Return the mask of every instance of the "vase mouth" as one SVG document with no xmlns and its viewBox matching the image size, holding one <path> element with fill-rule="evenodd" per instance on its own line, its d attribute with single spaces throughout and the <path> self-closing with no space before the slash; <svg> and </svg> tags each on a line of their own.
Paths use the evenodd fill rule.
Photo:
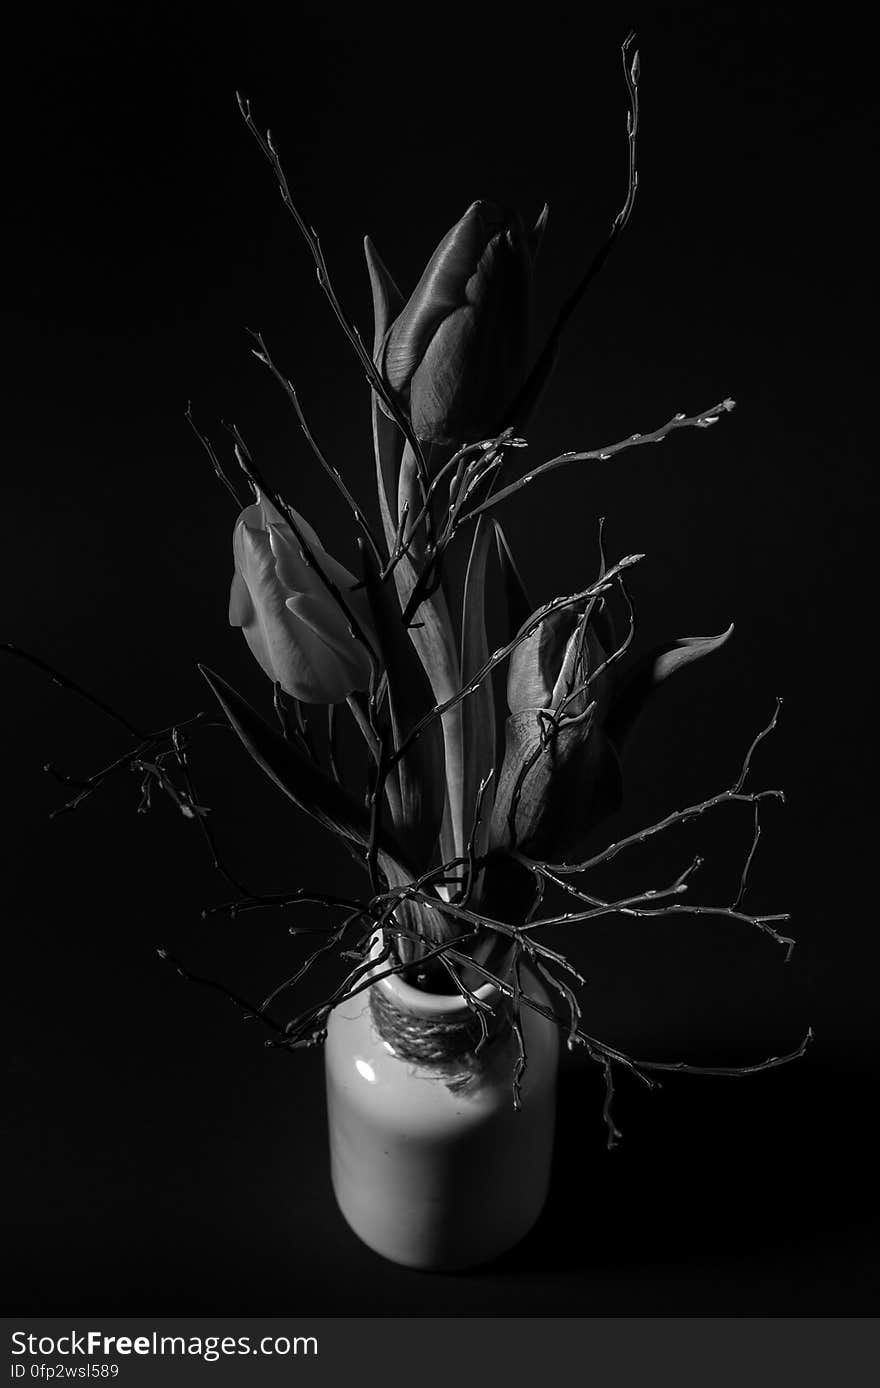
<svg viewBox="0 0 880 1388">
<path fill-rule="evenodd" d="M 406 983 L 400 974 L 391 974 L 380 979 L 376 985 L 400 1008 L 417 1015 L 452 1020 L 471 1016 L 471 1010 L 462 995 L 457 992 L 446 994 L 428 992 Z M 500 991 L 495 983 L 487 982 L 470 991 L 479 1002 L 492 1005 L 501 998 Z M 383 949 L 383 937 L 380 930 L 374 935 L 369 956 L 374 959 Z M 385 967 L 384 961 L 378 968 Z"/>
</svg>

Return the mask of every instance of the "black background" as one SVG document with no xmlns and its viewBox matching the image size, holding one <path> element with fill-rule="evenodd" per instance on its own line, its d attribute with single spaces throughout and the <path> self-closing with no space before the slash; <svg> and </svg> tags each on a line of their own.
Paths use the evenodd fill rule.
<svg viewBox="0 0 880 1388">
<path fill-rule="evenodd" d="M 785 787 L 787 807 L 768 806 L 753 875 L 754 910 L 790 910 L 798 946 L 790 965 L 773 941 L 729 920 L 605 921 L 563 941 L 590 981 L 583 1000 L 588 1029 L 639 1057 L 744 1065 L 794 1048 L 812 1023 L 817 1039 L 805 1060 L 749 1079 L 672 1077 L 653 1095 L 624 1077 L 616 1101 L 624 1146 L 605 1152 L 601 1077 L 574 1056 L 563 1063 L 556 1181 L 544 1219 L 527 1241 L 497 1265 L 459 1277 L 426 1277 L 379 1261 L 341 1223 L 328 1184 L 320 1053 L 274 1053 L 222 998 L 186 985 L 155 956 L 156 945 L 257 998 L 302 958 L 281 917 L 200 920 L 201 907 L 227 896 L 191 826 L 165 801 L 137 817 L 138 785 L 126 776 L 72 815 L 46 821 L 63 794 L 39 769 L 48 760 L 81 775 L 126 750 L 125 735 L 23 664 L 6 661 L 4 944 L 8 1031 L 6 1308 L 42 1312 L 334 1314 L 860 1314 L 876 1307 L 877 928 L 871 891 L 876 815 L 869 729 L 874 441 L 868 369 L 871 56 L 841 10 L 820 23 L 790 9 L 670 8 L 594 13 L 547 3 L 517 18 L 512 7 L 243 10 L 234 21 L 164 6 L 20 26 L 4 54 L 8 399 L 4 409 L 4 633 L 151 728 L 210 706 L 195 661 L 208 662 L 265 708 L 268 686 L 226 618 L 233 508 L 184 423 L 185 402 L 223 448 L 222 419 L 235 420 L 272 476 L 340 558 L 354 564 L 353 535 L 277 388 L 250 355 L 244 325 L 258 328 L 297 387 L 315 430 L 360 497 L 372 497 L 367 392 L 233 97 L 238 87 L 275 134 L 301 209 L 319 230 L 340 297 L 367 333 L 371 311 L 360 241 L 368 231 L 405 289 L 443 232 L 478 195 L 551 217 L 538 277 L 542 328 L 605 233 L 625 191 L 625 102 L 618 47 L 637 23 L 642 61 L 639 199 L 630 229 L 569 330 L 563 361 L 530 434 L 530 461 L 611 441 L 734 396 L 739 408 L 715 427 L 552 477 L 508 505 L 506 530 L 536 601 L 576 587 L 595 570 L 597 516 L 607 516 L 609 554 L 647 553 L 633 581 L 643 642 L 737 627 L 726 649 L 670 684 L 632 749 L 626 807 L 607 829 L 611 838 L 729 785 L 750 740 L 785 695 L 781 725 L 756 756 L 754 784 Z M 198 787 L 234 871 L 265 892 L 303 884 L 354 888 L 351 864 L 275 793 L 224 734 L 206 732 L 192 750 Z M 666 883 L 697 850 L 709 854 L 702 899 L 730 900 L 751 835 L 749 811 L 739 806 L 667 839 L 656 852 L 618 862 L 618 888 Z"/>
</svg>

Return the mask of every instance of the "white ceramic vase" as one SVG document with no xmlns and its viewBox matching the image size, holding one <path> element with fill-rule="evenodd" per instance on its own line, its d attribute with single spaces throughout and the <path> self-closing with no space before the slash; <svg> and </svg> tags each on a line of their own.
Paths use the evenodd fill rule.
<svg viewBox="0 0 880 1388">
<path fill-rule="evenodd" d="M 482 1263 L 509 1249 L 527 1233 L 540 1214 L 548 1190 L 555 1119 L 555 1094 L 559 1044 L 557 1025 L 524 1005 L 520 1011 L 528 1062 L 520 1084 L 521 1109 L 514 1109 L 512 1080 L 519 1047 L 507 1023 L 478 1052 L 467 1039 L 443 1062 L 414 1059 L 387 1024 L 388 1017 L 404 1020 L 409 1035 L 417 1034 L 420 1026 L 464 1027 L 472 1016 L 461 996 L 423 993 L 394 974 L 336 1007 L 328 1020 L 325 1054 L 332 1183 L 340 1210 L 355 1233 L 371 1248 L 392 1261 L 420 1269 L 454 1270 Z M 521 970 L 522 989 L 549 1009 L 550 1002 L 539 980 L 525 966 Z M 475 995 L 505 1011 L 495 986 L 486 983 Z"/>
</svg>

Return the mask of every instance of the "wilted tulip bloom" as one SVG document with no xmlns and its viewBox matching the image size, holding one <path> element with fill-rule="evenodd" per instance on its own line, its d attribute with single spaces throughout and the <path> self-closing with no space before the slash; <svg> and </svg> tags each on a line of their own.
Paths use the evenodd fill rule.
<svg viewBox="0 0 880 1388">
<path fill-rule="evenodd" d="M 506 725 L 506 745 L 490 830 L 490 848 L 503 851 L 513 848 L 532 858 L 572 862 L 583 856 L 594 826 L 619 807 L 622 793 L 621 756 L 647 702 L 670 675 L 720 648 L 731 637 L 732 626 L 718 636 L 685 638 L 655 647 L 637 661 L 620 680 L 613 678 L 611 668 L 602 669 L 616 645 L 612 629 L 603 608 L 595 606 L 583 630 L 584 613 L 568 607 L 550 613 L 511 655 L 507 692 L 511 712 Z"/>
<path fill-rule="evenodd" d="M 387 330 L 377 352 L 377 364 L 387 384 L 410 416 L 415 435 L 423 441 L 446 444 L 477 440 L 500 431 L 506 413 L 526 378 L 531 345 L 533 264 L 546 216 L 546 208 L 534 230 L 528 233 L 518 213 L 509 213 L 489 202 L 475 201 L 437 247 L 410 299 Z"/>
<path fill-rule="evenodd" d="M 610 672 L 601 669 L 608 656 L 594 627 L 595 615 L 565 607 L 549 614 L 511 654 L 507 689 L 510 712 L 506 727 L 506 747 L 489 836 L 492 849 L 515 848 L 531 857 L 563 860 L 579 852 L 591 828 L 618 804 L 620 796 L 620 771 L 617 756 L 602 727 L 611 699 Z M 590 704 L 596 705 L 589 716 L 582 717 Z"/>
<path fill-rule="evenodd" d="M 570 717 L 582 713 L 589 702 L 595 701 L 603 713 L 610 695 L 610 673 L 598 670 L 607 658 L 596 632 L 592 615 L 583 631 L 584 611 L 568 607 L 551 612 L 530 636 L 515 647 L 509 661 L 507 691 L 508 703 L 512 715 L 528 709 L 556 711 L 565 702 L 565 713 Z M 593 677 L 587 689 L 582 688 L 591 673 Z"/>
<path fill-rule="evenodd" d="M 249 647 L 269 678 L 295 697 L 308 702 L 333 703 L 343 700 L 354 690 L 367 688 L 371 668 L 363 644 L 351 636 L 350 622 L 313 567 L 306 563 L 292 528 L 264 497 L 242 511 L 233 533 L 235 568 L 230 597 L 229 624 L 242 627 Z M 316 533 L 296 511 L 290 512 L 321 570 L 341 591 L 362 629 L 371 637 L 363 593 L 352 592 L 356 579 L 323 549 Z"/>
</svg>

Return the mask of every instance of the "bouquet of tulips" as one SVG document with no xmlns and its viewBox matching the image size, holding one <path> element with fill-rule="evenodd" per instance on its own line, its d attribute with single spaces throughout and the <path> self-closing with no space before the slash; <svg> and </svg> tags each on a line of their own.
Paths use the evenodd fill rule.
<svg viewBox="0 0 880 1388">
<path fill-rule="evenodd" d="M 292 702 L 294 727 L 304 727 L 303 705 L 346 703 L 367 743 L 374 773 L 359 799 L 311 755 L 302 735 L 273 732 L 217 675 L 205 672 L 227 715 L 253 754 L 298 805 L 347 841 L 364 860 L 376 903 L 388 900 L 387 931 L 404 926 L 392 950 L 403 963 L 421 958 L 429 948 L 500 916 L 506 927 L 520 926 L 532 906 L 531 884 L 538 866 L 566 871 L 583 855 L 595 827 L 622 801 L 621 761 L 629 734 L 654 690 L 669 674 L 717 648 L 731 635 L 676 640 L 641 657 L 619 678 L 615 676 L 635 634 L 632 618 L 619 638 L 607 599 L 616 586 L 625 594 L 624 572 L 643 556 L 629 555 L 608 568 L 600 536 L 598 572 L 579 575 L 582 590 L 533 607 L 496 514 L 500 503 L 532 477 L 503 485 L 517 446 L 518 401 L 534 395 L 528 376 L 533 270 L 547 210 L 532 231 L 491 204 L 475 202 L 442 240 L 406 302 L 368 239 L 366 249 L 374 299 L 373 430 L 382 537 L 375 536 L 357 503 L 351 502 L 360 533 L 361 573 L 350 573 L 327 551 L 306 519 L 267 485 L 241 439 L 235 452 L 256 493 L 234 525 L 230 619 L 275 687 L 277 703 Z M 466 535 L 469 552 L 460 611 L 453 611 L 445 593 L 444 562 L 458 534 Z M 503 645 L 490 654 L 486 618 L 487 587 L 492 577 L 504 587 L 508 622 Z M 506 667 L 505 704 L 497 711 L 493 671 Z M 709 425 L 731 401 L 714 411 L 671 423 Z M 275 371 L 264 341 L 258 336 L 257 355 Z"/>
<path fill-rule="evenodd" d="M 503 502 L 553 469 L 661 441 L 680 428 L 708 428 L 734 406 L 726 400 L 693 416 L 679 414 L 652 431 L 601 448 L 565 453 L 516 476 L 523 435 L 553 369 L 565 324 L 626 225 L 637 193 L 638 55 L 623 47 L 630 166 L 626 201 L 540 352 L 532 349 L 535 264 L 549 218 L 546 207 L 530 228 L 520 216 L 476 200 L 441 240 L 407 299 L 368 239 L 364 242 L 375 318 L 370 352 L 335 295 L 317 236 L 300 216 L 271 135 L 258 130 L 246 101 L 238 99 L 244 121 L 272 166 L 286 207 L 293 216 L 318 268 L 318 280 L 368 379 L 380 530 L 314 439 L 291 381 L 276 365 L 260 333 L 253 350 L 285 391 L 315 454 L 348 507 L 358 532 L 359 571 L 351 572 L 327 549 L 308 521 L 264 476 L 242 436 L 232 429 L 237 462 L 252 490 L 248 505 L 228 477 L 207 437 L 192 424 L 240 510 L 233 532 L 234 569 L 228 614 L 273 686 L 274 720 L 264 718 L 216 672 L 202 670 L 233 730 L 262 769 L 300 809 L 337 837 L 363 868 L 367 889 L 359 900 L 305 888 L 267 899 L 240 888 L 234 910 L 318 901 L 339 914 L 324 939 L 289 984 L 334 948 L 353 965 L 328 999 L 285 1022 L 274 1015 L 278 990 L 257 1007 L 217 984 L 274 1032 L 272 1045 L 314 1045 L 334 1004 L 368 986 L 381 972 L 404 972 L 418 987 L 459 992 L 482 1022 L 474 987 L 493 980 L 510 1009 L 517 1038 L 522 1007 L 546 1008 L 521 988 L 519 965 L 525 959 L 551 985 L 570 1046 L 581 1045 L 603 1069 L 610 1099 L 612 1065 L 624 1065 L 648 1081 L 647 1070 L 696 1067 L 633 1060 L 583 1030 L 571 962 L 539 940 L 541 927 L 617 914 L 664 915 L 678 910 L 723 915 L 750 924 L 790 949 L 793 942 L 776 928 L 785 915 L 749 915 L 742 905 L 759 826 L 759 803 L 777 792 L 744 789 L 753 747 L 774 727 L 779 709 L 755 740 L 733 785 L 626 838 L 601 847 L 596 829 L 622 803 L 624 753 L 636 722 L 657 689 L 671 675 L 720 648 L 733 628 L 709 637 L 681 637 L 638 655 L 627 573 L 643 556 L 631 553 L 609 564 L 600 523 L 594 571 L 572 574 L 575 592 L 538 603 L 528 596 L 500 521 Z M 755 807 L 755 836 L 735 899 L 730 904 L 690 906 L 683 900 L 698 858 L 666 886 L 608 902 L 584 880 L 593 868 L 671 826 L 731 800 Z M 218 858 L 203 807 L 197 802 L 185 749 L 190 723 L 142 739 L 127 761 L 198 820 Z M 341 775 L 337 750 L 340 713 L 352 717 L 366 747 L 368 773 L 362 786 Z M 501 585 L 507 622 L 499 644 L 489 642 L 486 595 L 491 584 Z M 460 606 L 448 581 L 455 551 L 467 554 Z M 316 706 L 325 706 L 328 734 L 319 748 L 309 730 Z M 547 912 L 546 889 L 564 893 L 567 909 Z M 369 948 L 378 933 L 383 943 L 378 956 Z M 198 978 L 164 952 L 186 978 Z M 166 769 L 176 762 L 183 788 Z"/>
</svg>

